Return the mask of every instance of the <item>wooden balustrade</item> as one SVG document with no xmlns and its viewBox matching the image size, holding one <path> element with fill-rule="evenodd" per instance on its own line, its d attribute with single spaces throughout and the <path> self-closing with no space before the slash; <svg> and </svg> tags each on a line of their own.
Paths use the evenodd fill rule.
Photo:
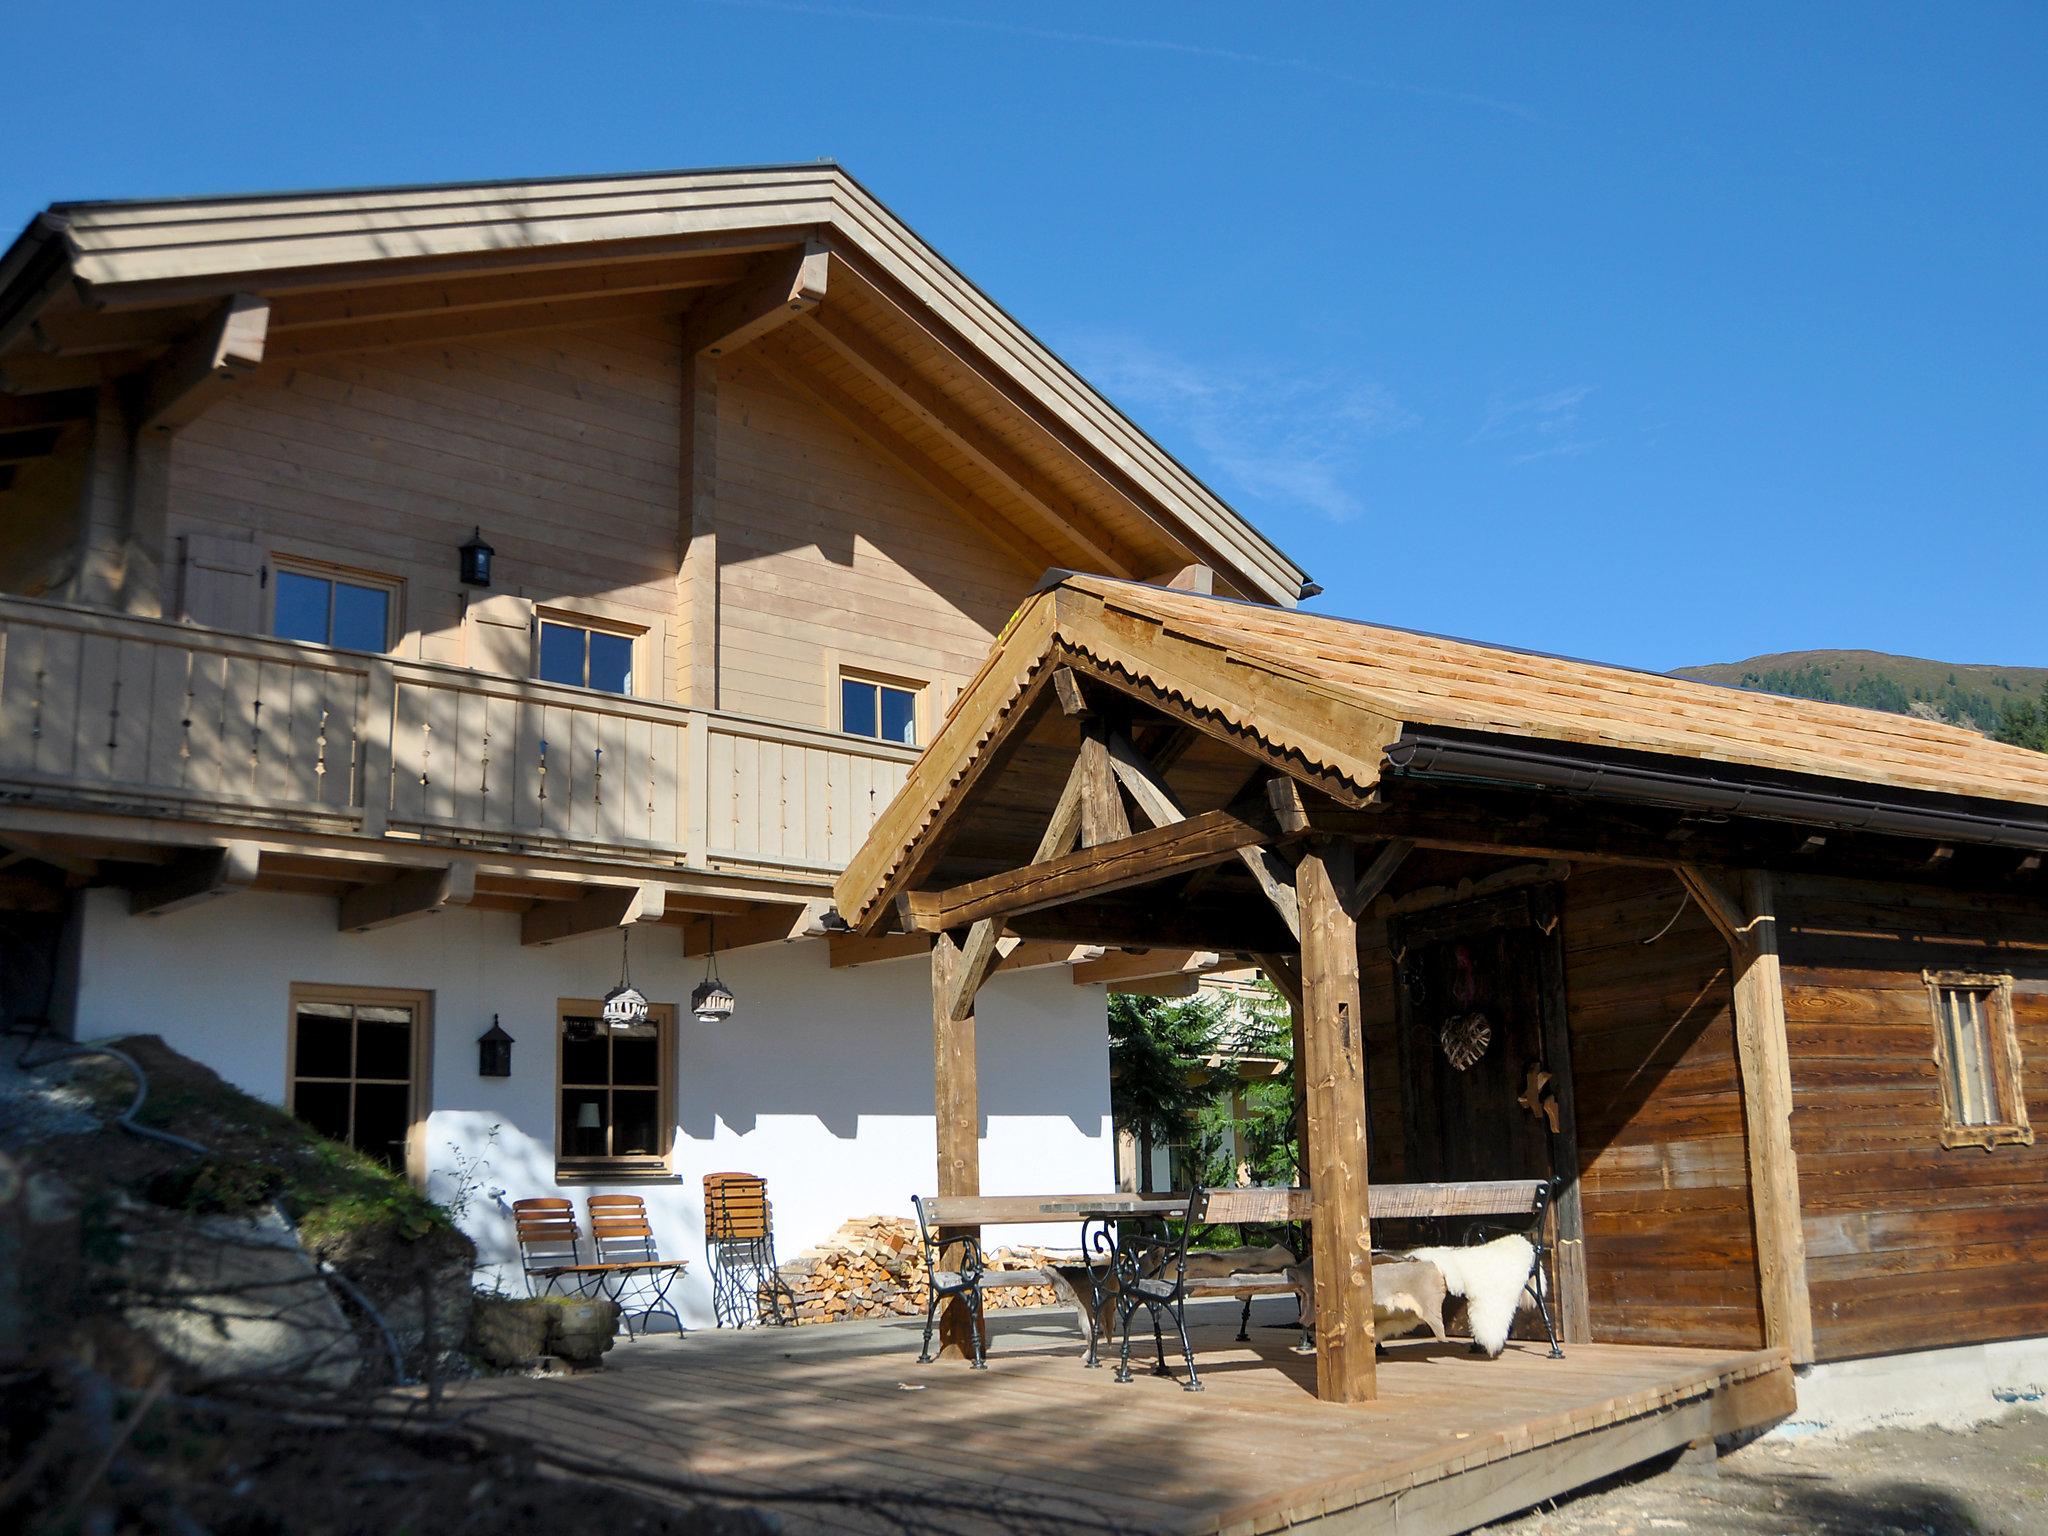
<svg viewBox="0 0 2048 1536">
<path fill-rule="evenodd" d="M 0 799 L 246 822 L 267 822 L 423 838 L 779 871 L 826 872 L 842 866 L 905 778 L 914 751 L 821 730 L 469 671 L 120 616 L 29 599 L 0 598 Z"/>
</svg>

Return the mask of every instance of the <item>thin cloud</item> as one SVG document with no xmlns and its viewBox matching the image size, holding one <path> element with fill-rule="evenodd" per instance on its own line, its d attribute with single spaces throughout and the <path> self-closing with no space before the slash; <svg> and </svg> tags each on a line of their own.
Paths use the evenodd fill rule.
<svg viewBox="0 0 2048 1536">
<path fill-rule="evenodd" d="M 1196 468 L 1228 495 L 1247 504 L 1310 508 L 1332 522 L 1350 522 L 1365 509 L 1360 484 L 1368 444 L 1411 429 L 1419 420 L 1382 384 L 1333 371 L 1307 372 L 1264 365 L 1207 365 L 1165 352 L 1128 336 L 1104 335 L 1078 339 L 1062 350 L 1096 387 L 1145 426 L 1187 446 Z"/>
<path fill-rule="evenodd" d="M 1265 54 L 1170 38 L 1121 35 L 1039 26 L 1000 19 L 902 11 L 800 0 L 700 0 L 728 8 L 808 15 L 837 19 L 939 27 L 986 32 L 1076 46 L 1103 47 L 1172 54 L 1304 72 L 1366 88 L 1477 107 L 1536 124 L 1542 119 L 1521 104 L 1467 92 L 1437 89 L 1338 71 L 1307 57 Z"/>
<path fill-rule="evenodd" d="M 1495 441 L 1507 449 L 1510 465 L 1522 465 L 1547 459 L 1578 457 L 1599 446 L 1600 439 L 1587 437 L 1581 434 L 1581 408 L 1597 386 L 1581 384 L 1528 394 L 1498 392 L 1490 398 L 1477 428 L 1467 440 L 1468 445 Z"/>
</svg>

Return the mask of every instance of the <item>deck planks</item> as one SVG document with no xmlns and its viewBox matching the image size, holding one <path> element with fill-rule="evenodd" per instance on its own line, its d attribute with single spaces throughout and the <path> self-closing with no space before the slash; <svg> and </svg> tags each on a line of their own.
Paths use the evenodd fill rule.
<svg viewBox="0 0 2048 1536">
<path fill-rule="evenodd" d="M 1016 1530 L 1095 1529 L 1205 1533 L 1288 1529 L 1332 1516 L 1345 1530 L 1395 1530 L 1436 1530 L 1468 1501 L 1435 1485 L 1470 1477 L 1475 1498 L 1534 1500 L 1572 1487 L 1582 1466 L 1620 1466 L 1698 1435 L 1766 1421 L 1790 1407 L 1790 1375 L 1779 1353 L 1591 1345 L 1551 1362 L 1538 1347 L 1515 1345 L 1497 1362 L 1468 1357 L 1461 1344 L 1395 1343 L 1379 1366 L 1379 1400 L 1345 1407 L 1316 1401 L 1313 1359 L 1292 1354 L 1287 1330 L 1256 1330 L 1252 1344 L 1235 1344 L 1232 1319 L 1195 1328 L 1204 1393 L 1143 1374 L 1126 1387 L 1079 1365 L 1079 1345 L 1063 1313 L 997 1315 L 988 1372 L 914 1362 L 920 1324 L 868 1324 L 621 1342 L 603 1372 L 561 1380 L 496 1379 L 457 1387 L 454 1406 L 484 1426 L 624 1470 L 717 1484 L 741 1496 L 832 1488 L 855 1502 L 777 1508 L 792 1532 L 886 1529 L 856 1502 L 861 1490 L 942 1500 L 923 1514 L 937 1530 L 982 1530 L 999 1514 Z"/>
</svg>

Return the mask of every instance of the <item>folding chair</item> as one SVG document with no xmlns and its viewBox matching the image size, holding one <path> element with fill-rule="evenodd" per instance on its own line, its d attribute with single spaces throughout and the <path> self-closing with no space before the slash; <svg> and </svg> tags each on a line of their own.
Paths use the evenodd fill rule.
<svg viewBox="0 0 2048 1536">
<path fill-rule="evenodd" d="M 796 1296 L 780 1277 L 774 1245 L 771 1210 L 763 1177 L 746 1173 L 724 1172 L 704 1175 L 705 1239 L 713 1286 L 714 1317 L 718 1327 L 745 1327 L 753 1323 L 794 1324 L 798 1318 Z"/>
<path fill-rule="evenodd" d="M 669 1289 L 686 1267 L 686 1262 L 661 1258 L 641 1196 L 613 1194 L 588 1196 L 586 1202 L 599 1285 L 606 1296 L 620 1306 L 620 1316 L 629 1338 L 636 1337 L 631 1320 L 636 1316 L 645 1321 L 658 1313 L 670 1316 L 681 1333 L 683 1322 L 667 1295 Z M 635 1312 L 627 1306 L 628 1293 L 646 1303 Z"/>
</svg>

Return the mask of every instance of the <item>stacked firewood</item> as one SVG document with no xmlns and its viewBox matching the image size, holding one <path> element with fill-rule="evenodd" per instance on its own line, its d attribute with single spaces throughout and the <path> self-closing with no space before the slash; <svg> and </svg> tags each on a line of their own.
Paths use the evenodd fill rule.
<svg viewBox="0 0 2048 1536">
<path fill-rule="evenodd" d="M 896 1316 L 923 1316 L 926 1301 L 927 1273 L 914 1219 L 870 1215 L 849 1220 L 827 1241 L 780 1265 L 780 1274 L 797 1299 L 798 1322 L 807 1323 Z M 998 1287 L 985 1292 L 985 1304 L 990 1310 L 1051 1305 L 1056 1298 L 1048 1285 Z M 994 1271 L 1040 1268 L 1048 1262 L 1042 1249 L 1003 1247 L 988 1251 L 988 1269 Z"/>
</svg>

